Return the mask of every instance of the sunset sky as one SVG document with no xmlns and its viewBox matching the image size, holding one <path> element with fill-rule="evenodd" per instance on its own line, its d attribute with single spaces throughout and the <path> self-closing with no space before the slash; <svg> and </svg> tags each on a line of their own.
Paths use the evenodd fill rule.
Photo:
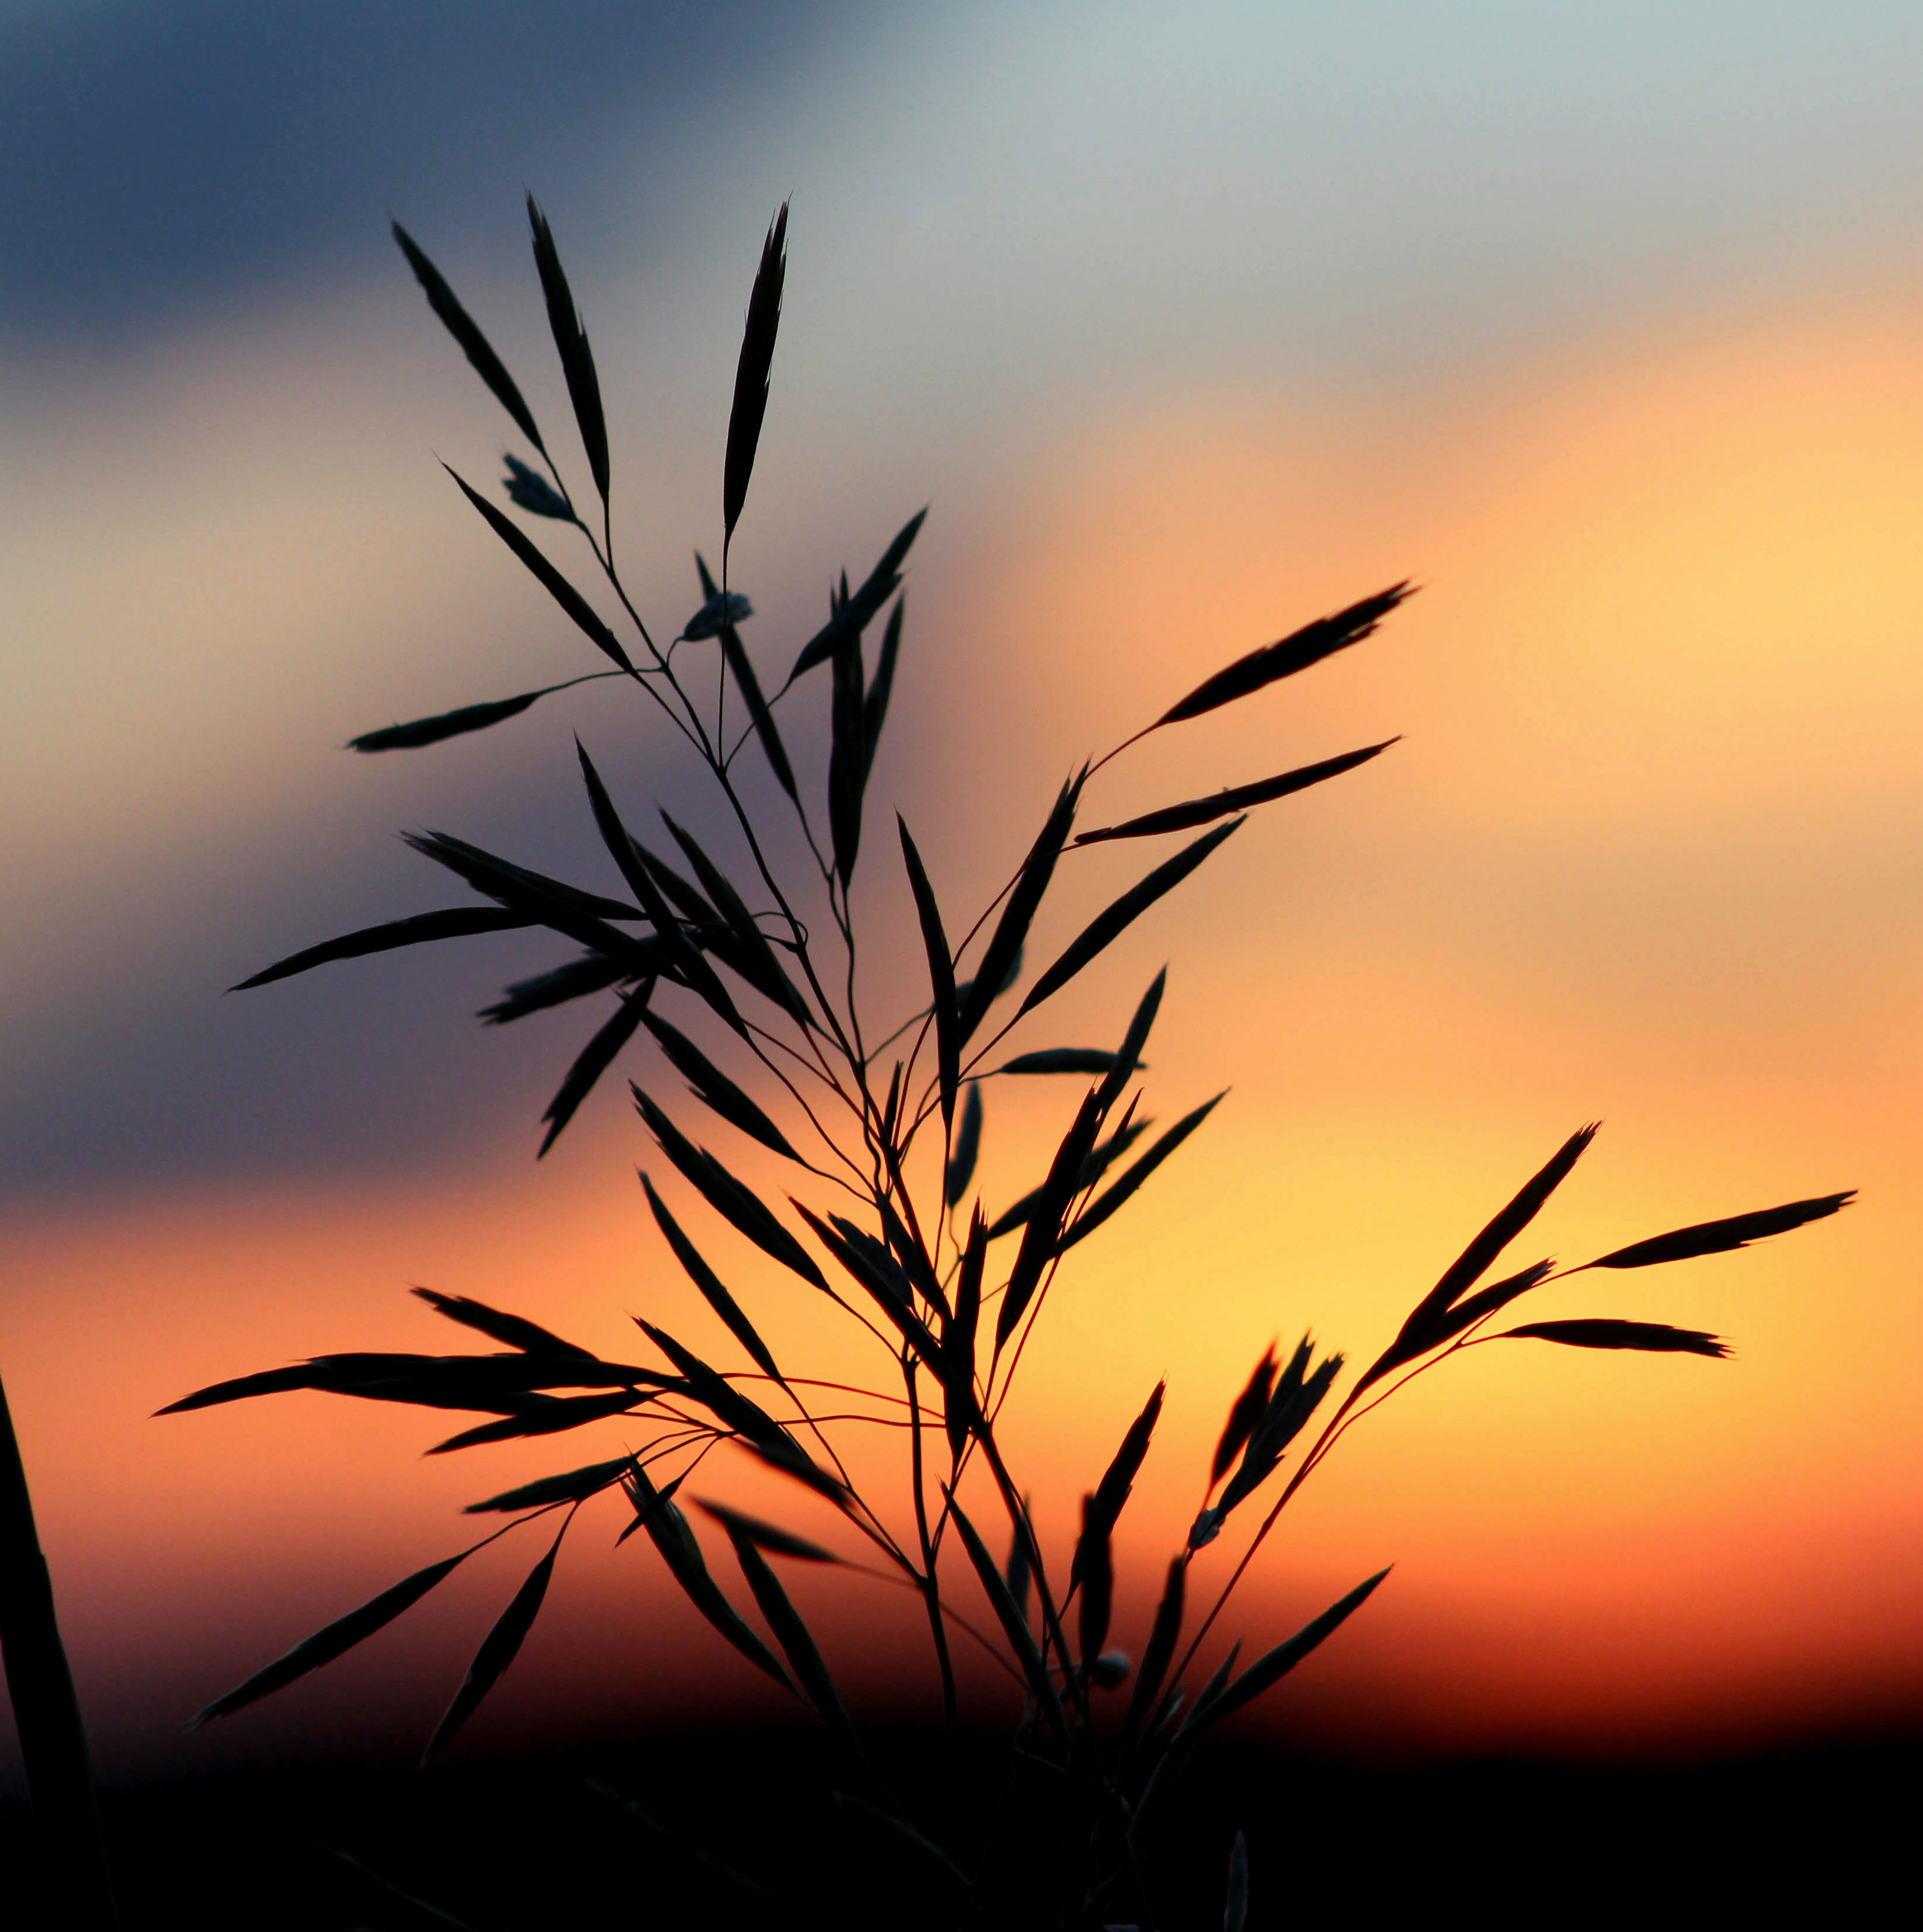
<svg viewBox="0 0 1923 1932">
<path fill-rule="evenodd" d="M 1118 1642 L 1137 1648 L 1161 1561 L 1180 1540 L 1227 1405 L 1265 1345 L 1375 1352 L 1471 1235 L 1576 1125 L 1604 1129 L 1515 1259 L 1574 1260 L 1678 1224 L 1852 1187 L 1846 1214 L 1748 1253 L 1545 1290 L 1533 1317 L 1610 1314 L 1726 1336 L 1725 1361 L 1485 1349 L 1372 1417 L 1264 1550 L 1230 1627 L 1270 1642 L 1383 1564 L 1397 1566 L 1366 1612 L 1265 1708 L 1265 1720 L 1330 1749 L 1690 1751 L 1923 1717 L 1923 14 L 1910 6 L 0 0 L 0 1349 L 82 1691 L 115 1774 L 176 1772 L 321 1747 L 415 1750 L 531 1560 L 512 1548 L 326 1677 L 189 1738 L 190 1712 L 310 1630 L 470 1538 L 460 1505 L 550 1469 L 615 1454 L 619 1430 L 422 1462 L 442 1418 L 315 1395 L 150 1420 L 193 1387 L 313 1352 L 461 1346 L 404 1292 L 410 1283 L 524 1311 L 621 1360 L 656 1316 L 722 1357 L 728 1346 L 677 1274 L 632 1177 L 661 1166 L 617 1079 L 538 1168 L 536 1121 L 597 1020 L 587 1006 L 483 1030 L 488 998 L 560 956 L 516 934 L 325 970 L 232 998 L 220 988 L 306 943 L 461 902 L 399 843 L 434 826 L 601 889 L 613 886 L 574 773 L 576 730 L 637 801 L 714 824 L 698 772 L 610 685 L 550 701 L 496 732 L 362 759 L 354 734 L 597 668 L 459 499 L 436 458 L 479 483 L 525 452 L 420 298 L 387 236 L 398 217 L 436 257 L 547 423 L 567 418 L 524 238 L 524 188 L 553 222 L 597 353 L 628 579 L 670 634 L 699 601 L 690 550 L 719 551 L 721 452 L 748 282 L 768 220 L 791 196 L 790 267 L 755 487 L 734 549 L 765 671 L 820 622 L 831 577 L 930 504 L 856 898 L 882 939 L 867 982 L 883 1031 L 926 998 L 886 812 L 916 830 L 945 906 L 977 908 L 1006 878 L 1058 786 L 1227 660 L 1404 577 L 1421 593 L 1361 647 L 1232 710 L 1157 735 L 1103 772 L 1091 824 L 1400 734 L 1391 752 L 1328 788 L 1264 810 L 1065 993 L 1023 1044 L 1112 1044 L 1152 974 L 1169 964 L 1144 1104 L 1163 1120 L 1232 1089 L 1157 1182 L 1076 1254 L 1010 1412 L 1045 1530 L 1064 1551 L 1079 1497 L 1158 1378 L 1169 1406 L 1124 1526 Z M 475 1746 L 572 1736 L 717 1710 L 770 1715 L 748 1673 L 692 1616 L 643 1541 L 610 1552 L 619 1511 L 588 1519 Z M 805 1592 L 858 1701 L 926 1698 L 915 1623 L 891 1596 Z M 1045 1163 L 1079 1089 L 990 1089 L 983 1186 L 992 1210 Z M 779 1347 L 819 1332 L 794 1284 L 687 1204 Z M 1066 868 L 1045 957 L 1148 862 L 1100 848 Z M 824 1533 L 808 1501 L 714 1460 L 715 1490 Z"/>
</svg>

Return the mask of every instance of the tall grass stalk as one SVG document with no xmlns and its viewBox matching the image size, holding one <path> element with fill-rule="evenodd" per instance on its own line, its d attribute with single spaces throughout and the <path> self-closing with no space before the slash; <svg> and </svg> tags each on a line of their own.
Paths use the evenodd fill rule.
<svg viewBox="0 0 1923 1932">
<path fill-rule="evenodd" d="M 594 884 L 566 883 L 445 832 L 408 834 L 415 850 L 470 890 L 471 900 L 314 945 L 242 982 L 257 988 L 336 960 L 508 928 L 544 928 L 573 950 L 485 1010 L 492 1024 L 582 1001 L 598 1011 L 544 1114 L 544 1154 L 619 1060 L 638 1070 L 632 1099 L 659 1158 L 641 1181 L 662 1237 L 739 1352 L 713 1359 L 644 1318 L 632 1361 L 609 1361 L 529 1318 L 460 1297 L 416 1289 L 434 1312 L 496 1345 L 488 1353 L 336 1353 L 200 1390 L 168 1412 L 299 1389 L 476 1414 L 434 1453 L 585 1430 L 622 1436 L 593 1460 L 471 1504 L 503 1526 L 352 1610 L 207 1707 L 202 1720 L 230 1715 L 372 1636 L 488 1542 L 526 1528 L 539 1551 L 428 1742 L 424 1763 L 443 1751 L 508 1668 L 543 1605 L 565 1539 L 605 1497 L 726 1646 L 815 1715 L 838 1746 L 852 1805 L 927 1850 L 933 1924 L 1157 1924 L 1141 1852 L 1171 1778 L 1214 1727 L 1264 1697 L 1367 1601 L 1383 1571 L 1247 1661 L 1220 1629 L 1238 1585 L 1300 1486 L 1381 1401 L 1469 1348 L 1512 1342 L 1721 1358 L 1726 1346 L 1708 1333 L 1618 1316 L 1496 1325 L 1537 1286 L 1586 1270 L 1630 1270 L 1730 1250 L 1836 1212 L 1847 1192 L 1700 1223 L 1558 1270 L 1547 1260 L 1488 1280 L 1582 1156 L 1596 1130 L 1580 1129 L 1473 1238 L 1358 1374 L 1306 1336 L 1283 1357 L 1268 1352 L 1231 1401 L 1192 1526 L 1169 1559 L 1153 1624 L 1130 1651 L 1112 1647 L 1114 1531 L 1154 1438 L 1164 1393 L 1158 1384 L 1118 1446 L 1092 1445 L 1078 1535 L 1060 1547 L 1040 1532 L 1000 1424 L 1059 1270 L 1203 1125 L 1220 1097 L 1199 1101 L 1151 1138 L 1139 1080 L 1165 979 L 1116 1008 L 1111 1044 L 1095 1048 L 1051 1039 L 1042 1008 L 1230 841 L 1250 812 L 1360 769 L 1389 750 L 1389 738 L 1196 799 L 1143 800 L 1108 824 L 1087 823 L 1094 782 L 1120 758 L 1365 642 L 1411 596 L 1407 582 L 1374 591 L 1240 656 L 1073 772 L 987 904 L 958 905 L 932 875 L 905 819 L 874 824 L 868 789 L 903 649 L 904 573 L 926 513 L 911 515 L 859 582 L 841 574 L 821 628 L 772 658 L 745 642 L 753 608 L 733 574 L 770 389 L 785 280 L 787 209 L 772 221 L 752 284 L 722 463 L 718 575 L 697 554 L 699 600 L 680 625 L 651 624 L 614 560 L 610 442 L 591 348 L 546 218 L 529 202 L 536 268 L 592 494 L 575 495 L 516 381 L 425 253 L 398 226 L 394 235 L 429 301 L 524 442 L 494 496 L 454 475 L 465 501 L 603 662 L 569 683 L 604 680 L 667 723 L 729 825 L 725 853 L 664 811 L 654 831 L 579 740 L 575 762 L 606 862 Z M 1004 1792 L 985 1838 L 867 1773 L 860 1719 L 782 1578 L 796 1564 L 878 1571 L 914 1592 L 947 1723 L 964 1719 L 957 1645 L 985 1643 L 1022 1696 Z M 997 1209 L 975 1185 L 988 1093 L 1009 1078 L 1060 1084 L 1060 1141 L 1028 1192 Z M 1058 875 L 1085 847 L 1190 834 L 1036 970 L 1028 950 Z M 777 1358 L 748 1308 L 777 1288 L 814 1298 L 824 1323 L 853 1324 L 874 1370 L 857 1387 L 830 1384 Z M 911 1011 L 877 1013 L 860 988 L 872 919 L 853 891 L 858 866 L 867 890 L 914 913 L 928 985 Z M 761 1520 L 693 1490 L 696 1470 L 722 1444 L 788 1478 L 808 1531 Z M 525 715 L 557 684 L 364 734 L 360 752 L 418 749 Z M 841 1450 L 851 1421 L 903 1424 L 892 1492 L 854 1480 Z M 718 1222 L 759 1250 L 770 1280 L 742 1296 L 705 1252 Z M 788 746 L 794 732 L 826 738 L 826 788 L 803 788 Z M 793 1197 L 741 1178 L 743 1147 L 788 1164 Z M 1250 1877 L 1238 1840 L 1227 1912 L 1240 1923 Z"/>
<path fill-rule="evenodd" d="M 25 1467 L 3 1384 L 0 1386 L 0 1647 L 44 1865 L 39 1879 L 49 1920 L 92 1932 L 115 1932 L 119 1922 L 84 1725 L 56 1612 L 50 1575 L 39 1543 Z M 22 1888 L 12 1888 L 17 1905 Z"/>
</svg>

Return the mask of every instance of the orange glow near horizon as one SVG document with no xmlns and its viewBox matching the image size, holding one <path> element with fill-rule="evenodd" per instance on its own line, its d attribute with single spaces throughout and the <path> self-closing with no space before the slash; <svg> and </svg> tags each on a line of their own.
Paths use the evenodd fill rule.
<svg viewBox="0 0 1923 1932">
<path fill-rule="evenodd" d="M 905 670 L 893 762 L 918 828 L 997 806 L 967 848 L 923 838 L 943 896 L 986 896 L 1066 768 L 1276 630 L 1413 573 L 1425 587 L 1375 640 L 1275 693 L 1150 740 L 1103 776 L 1090 812 L 1102 820 L 1406 733 L 1365 771 L 1264 812 L 1022 1036 L 1026 1046 L 1108 1040 L 1149 976 L 1172 963 L 1148 1102 L 1165 1123 L 1222 1087 L 1231 1100 L 1114 1226 L 1076 1251 L 1025 1364 L 1008 1438 L 1064 1562 L 1074 1509 L 1156 1378 L 1169 1378 L 1169 1409 L 1118 1542 L 1124 1646 L 1138 1648 L 1154 1580 L 1186 1528 L 1225 1408 L 1264 1344 L 1304 1330 L 1366 1358 L 1480 1225 L 1581 1120 L 1606 1119 L 1598 1144 L 1519 1249 L 1574 1259 L 1671 1226 L 1854 1185 L 1846 1214 L 1748 1253 L 1546 1289 L 1531 1316 L 1624 1314 L 1732 1336 L 1731 1362 L 1492 1347 L 1420 1382 L 1356 1431 L 1273 1540 L 1223 1628 L 1264 1645 L 1388 1562 L 1392 1583 L 1264 1715 L 1294 1734 L 1370 1750 L 1683 1748 L 1923 1713 L 1923 1419 L 1910 1389 L 1919 1349 L 1923 787 L 1916 760 L 1923 628 L 1923 330 L 1870 313 L 1763 325 L 1739 320 L 1496 377 L 1419 413 L 1216 391 L 1157 399 L 1058 439 L 1012 506 L 977 520 Z M 440 1414 L 285 1396 L 157 1422 L 148 1413 L 197 1384 L 327 1349 L 464 1346 L 398 1291 L 412 1280 L 511 1306 L 622 1359 L 640 1311 L 722 1352 L 719 1331 L 665 1256 L 627 1171 L 644 1154 L 640 1127 L 604 1095 L 558 1160 L 506 1186 L 440 1173 L 382 1191 L 183 1192 L 41 1214 L 12 1243 L 33 1302 L 4 1316 L 6 1374 L 83 1674 L 144 1710 L 137 1652 L 166 1650 L 182 1717 L 313 1627 L 467 1539 L 458 1506 L 520 1480 L 617 1452 L 620 1430 L 418 1463 Z M 553 1688 L 574 1712 L 686 1715 L 706 1692 L 760 1708 L 634 1542 L 610 1557 L 598 1519 L 502 1700 L 504 1736 Z M 429 1722 L 520 1556 L 347 1682 L 399 1729 L 382 1684 Z M 808 1580 L 857 1696 L 922 1696 L 913 1604 Z M 1032 1184 L 1073 1082 L 991 1091 L 983 1182 L 992 1204 Z M 829 1310 L 724 1233 L 711 1251 L 792 1366 Z M 1146 862 L 1111 849 L 1078 856 L 1033 965 Z M 712 1486 L 820 1534 L 824 1511 L 716 1459 Z M 914 952 L 880 971 L 882 993 L 914 997 Z"/>
</svg>

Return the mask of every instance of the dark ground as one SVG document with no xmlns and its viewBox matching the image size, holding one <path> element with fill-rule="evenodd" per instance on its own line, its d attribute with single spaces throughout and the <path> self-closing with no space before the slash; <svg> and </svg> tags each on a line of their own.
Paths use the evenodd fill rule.
<svg viewBox="0 0 1923 1932">
<path fill-rule="evenodd" d="M 655 1740 L 640 1750 L 560 1761 L 451 1766 L 424 1777 L 361 1771 L 284 1772 L 112 1795 L 108 1811 L 128 1932 L 154 1927 L 392 1932 L 547 1932 L 547 1928 L 952 1927 L 948 1881 L 930 1858 L 833 1798 L 836 1768 L 818 1740 L 791 1733 Z M 1220 1926 L 1228 1844 L 1238 1826 L 1249 1837 L 1252 1928 L 1455 1922 L 1498 1925 L 1914 1922 L 1923 1739 L 1834 1745 L 1692 1766 L 1596 1768 L 1502 1761 L 1386 1771 L 1330 1766 L 1232 1745 L 1196 1760 L 1172 1798 L 1151 1880 L 1167 1932 Z M 946 1809 L 929 1740 L 905 1735 L 882 1741 L 878 1773 L 898 1804 L 932 1822 Z M 19 1810 L 0 1814 L 0 1853 L 16 1907 L 33 1864 L 30 1820 Z M 1001 1748 L 984 1741 L 975 1764 L 986 1787 L 998 1782 Z M 642 1816 L 585 1786 L 590 1778 L 638 1802 Z M 0 1922 L 26 1932 L 31 1916 L 0 1907 Z"/>
</svg>

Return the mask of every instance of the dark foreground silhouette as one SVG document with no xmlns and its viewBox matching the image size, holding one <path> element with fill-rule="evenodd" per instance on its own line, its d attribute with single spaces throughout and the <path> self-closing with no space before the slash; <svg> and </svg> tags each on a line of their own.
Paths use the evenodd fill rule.
<svg viewBox="0 0 1923 1932">
<path fill-rule="evenodd" d="M 107 1815 L 128 1925 L 428 1932 L 454 1923 L 481 1932 L 571 1932 L 573 1928 L 948 1928 L 958 1918 L 952 1886 L 937 1860 L 836 1796 L 836 1770 L 823 1740 L 796 1733 L 654 1738 L 628 1750 L 550 1760 L 453 1764 L 428 1774 L 341 1769 L 280 1772 L 110 1793 Z M 1333 1766 L 1231 1744 L 1198 1756 L 1176 1795 L 1150 1878 L 1166 1932 L 1220 1927 L 1230 1841 L 1240 1828 L 1250 1845 L 1250 1928 L 1453 1922 L 1510 1925 L 1732 1924 L 1738 1916 L 1847 1922 L 1888 1886 L 1905 1896 L 1923 1734 L 1683 1766 L 1586 1767 L 1506 1760 L 1384 1771 Z M 925 1814 L 977 1802 L 1006 1747 L 986 1738 L 960 1777 L 939 1738 L 899 1732 L 879 1741 L 884 1768 Z M 28 1822 L 20 1804 L 0 1814 L 0 1854 L 15 1882 L 29 1867 Z"/>
</svg>

